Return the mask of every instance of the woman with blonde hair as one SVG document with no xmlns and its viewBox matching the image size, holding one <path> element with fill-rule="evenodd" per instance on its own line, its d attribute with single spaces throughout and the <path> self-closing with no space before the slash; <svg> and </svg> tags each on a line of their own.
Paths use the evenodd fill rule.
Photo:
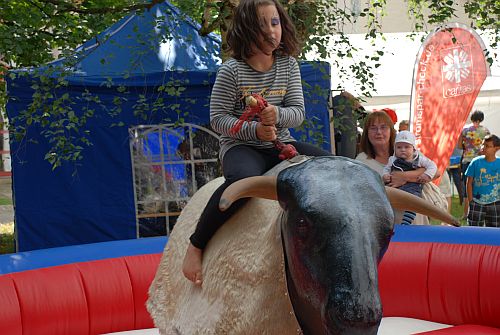
<svg viewBox="0 0 500 335">
<path fill-rule="evenodd" d="M 390 157 L 394 152 L 394 144 L 396 133 L 393 122 L 389 115 L 383 111 L 374 111 L 366 116 L 360 143 L 360 152 L 355 159 L 362 162 L 378 173 L 382 178 L 384 167 L 388 162 Z M 417 182 L 417 178 L 426 170 L 423 168 L 417 168 L 416 170 L 410 171 L 395 171 L 391 172 L 391 177 L 390 182 L 386 185 L 392 187 L 399 187 L 409 182 Z M 416 222 L 416 224 L 425 224 L 426 220 L 422 220 L 420 215 L 416 216 L 420 218 Z M 439 177 L 439 171 L 434 178 Z"/>
<path fill-rule="evenodd" d="M 394 141 L 396 134 L 393 122 L 386 112 L 382 111 L 376 111 L 369 113 L 366 117 L 360 142 L 360 152 L 355 159 L 363 162 L 382 176 L 384 166 L 386 165 L 390 157 L 394 152 Z M 403 185 L 405 181 L 401 181 Z"/>
</svg>

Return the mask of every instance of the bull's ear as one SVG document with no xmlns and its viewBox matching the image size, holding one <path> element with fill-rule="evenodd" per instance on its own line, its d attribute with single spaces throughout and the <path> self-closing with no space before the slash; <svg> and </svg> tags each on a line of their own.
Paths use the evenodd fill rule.
<svg viewBox="0 0 500 335">
<path fill-rule="evenodd" d="M 402 191 L 398 189 L 386 186 L 385 188 L 389 200 L 393 208 L 401 210 L 408 210 L 420 213 L 434 218 L 450 224 L 456 226 L 461 226 L 457 219 L 452 216 L 447 212 L 437 207 L 428 201 L 406 192 Z"/>
<path fill-rule="evenodd" d="M 243 179 L 233 183 L 223 192 L 219 205 L 220 210 L 224 211 L 230 207 L 232 203 L 241 198 L 256 197 L 274 200 L 277 200 L 277 176 L 255 176 Z"/>
</svg>

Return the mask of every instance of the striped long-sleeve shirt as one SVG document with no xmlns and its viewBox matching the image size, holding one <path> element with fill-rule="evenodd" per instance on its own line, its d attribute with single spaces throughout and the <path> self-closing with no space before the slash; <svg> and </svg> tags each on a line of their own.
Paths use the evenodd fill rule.
<svg viewBox="0 0 500 335">
<path fill-rule="evenodd" d="M 278 56 L 270 70 L 265 72 L 256 71 L 243 61 L 232 59 L 227 60 L 219 69 L 211 95 L 210 106 L 210 116 L 212 129 L 221 134 L 220 145 L 220 159 L 222 160 L 227 150 L 237 145 L 249 145 L 260 148 L 268 148 L 273 147 L 272 142 L 258 140 L 256 132 L 258 120 L 246 122 L 237 134 L 232 135 L 229 130 L 235 125 L 245 109 L 245 97 L 254 93 L 259 93 L 271 104 L 277 106 L 278 116 L 276 127 L 278 139 L 283 142 L 295 141 L 288 129 L 301 125 L 305 115 L 303 94 L 299 67 L 297 62 L 293 57 L 283 56 Z"/>
</svg>

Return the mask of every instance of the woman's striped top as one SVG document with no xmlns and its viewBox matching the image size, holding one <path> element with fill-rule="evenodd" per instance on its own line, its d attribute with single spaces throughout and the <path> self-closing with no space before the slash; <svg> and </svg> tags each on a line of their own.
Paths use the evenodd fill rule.
<svg viewBox="0 0 500 335">
<path fill-rule="evenodd" d="M 260 72 L 255 70 L 243 61 L 230 58 L 219 68 L 211 96 L 210 105 L 210 116 L 212 129 L 221 134 L 219 156 L 221 161 L 229 148 L 238 145 L 248 145 L 260 148 L 268 148 L 273 147 L 273 142 L 258 140 L 256 132 L 257 120 L 246 122 L 238 133 L 233 136 L 230 131 L 244 111 L 245 105 L 245 97 L 254 93 L 259 93 L 271 104 L 277 106 L 278 114 L 278 120 L 276 126 L 278 139 L 283 142 L 295 141 L 288 129 L 299 126 L 303 122 L 305 114 L 300 70 L 297 62 L 293 57 L 285 56 L 277 56 L 271 69 L 266 72 Z"/>
</svg>

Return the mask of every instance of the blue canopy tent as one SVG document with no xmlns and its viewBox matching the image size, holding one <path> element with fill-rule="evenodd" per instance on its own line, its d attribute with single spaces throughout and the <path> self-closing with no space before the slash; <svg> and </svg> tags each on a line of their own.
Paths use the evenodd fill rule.
<svg viewBox="0 0 500 335">
<path fill-rule="evenodd" d="M 129 142 L 129 127 L 144 124 L 162 124 L 181 121 L 200 125 L 209 123 L 208 102 L 216 70 L 220 63 L 220 37 L 214 34 L 202 37 L 198 35 L 199 26 L 166 1 L 146 11 L 129 15 L 77 49 L 74 57 L 62 59 L 36 69 L 15 70 L 7 80 L 8 94 L 7 113 L 12 125 L 27 128 L 22 141 L 11 139 L 13 191 L 18 252 L 51 247 L 133 238 L 137 236 L 131 156 Z M 329 65 L 325 63 L 301 63 L 309 126 L 314 125 L 322 134 L 326 141 L 321 145 L 329 150 L 330 133 L 327 100 L 330 89 Z M 64 132 L 82 146 L 84 159 L 77 164 L 64 164 L 53 171 L 45 157 L 54 144 L 50 139 L 51 133 Z M 45 106 L 55 101 L 58 107 L 65 110 L 65 114 L 58 114 L 55 109 L 45 121 L 54 124 L 56 128 L 48 128 L 21 118 L 29 108 L 43 115 Z M 48 78 L 52 87 L 41 101 L 37 85 Z M 317 134 L 305 130 L 294 134 L 299 138 L 312 140 Z M 88 146 L 78 139 L 84 136 L 93 144 Z M 73 123 L 80 123 L 79 132 L 73 127 Z"/>
</svg>

